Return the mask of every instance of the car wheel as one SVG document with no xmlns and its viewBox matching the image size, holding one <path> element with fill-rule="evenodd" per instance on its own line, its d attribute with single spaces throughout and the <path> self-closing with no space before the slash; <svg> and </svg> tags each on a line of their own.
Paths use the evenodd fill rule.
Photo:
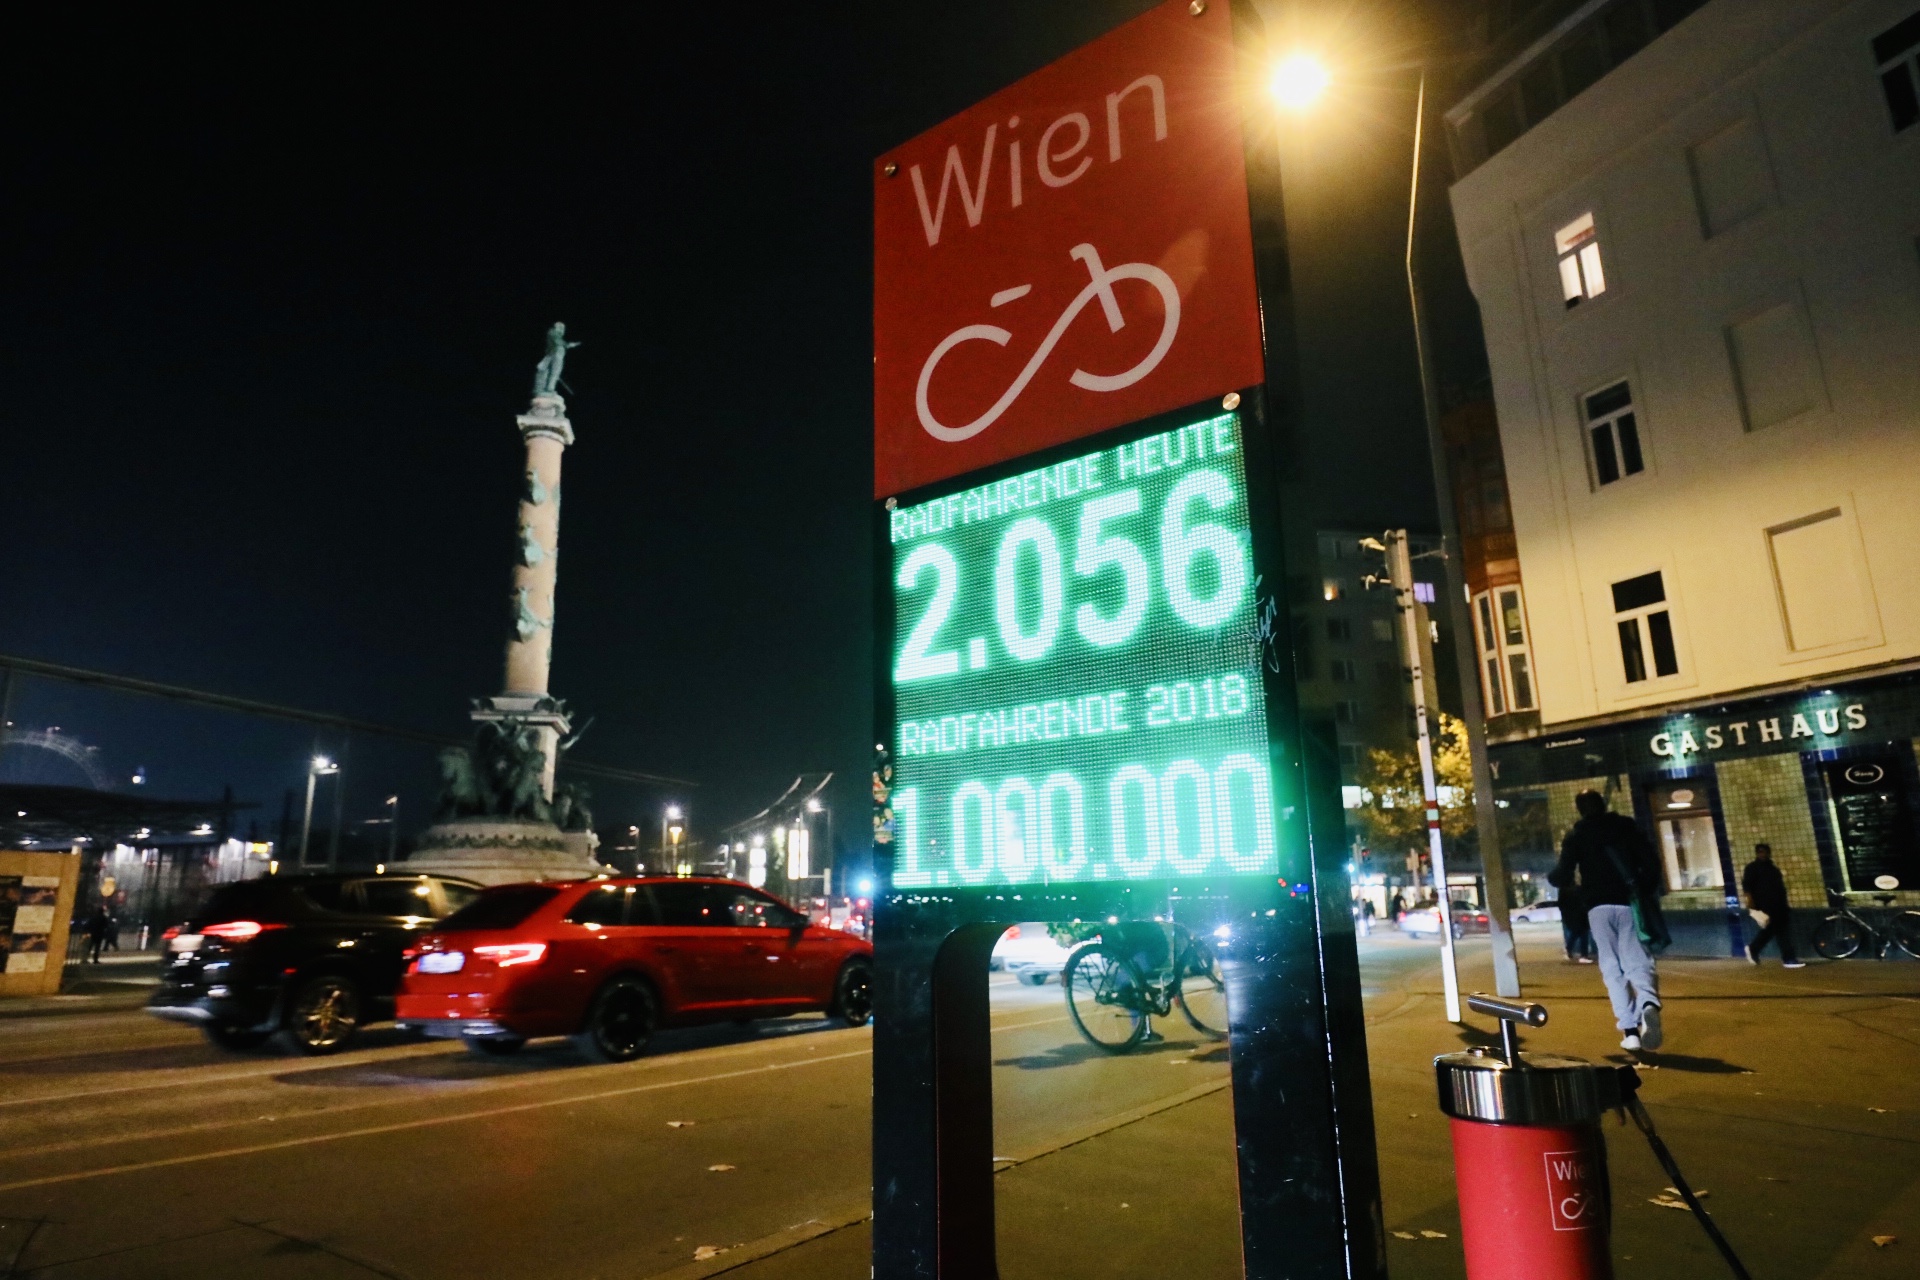
<svg viewBox="0 0 1920 1280">
<path fill-rule="evenodd" d="M 471 1036 L 462 1038 L 468 1051 L 480 1057 L 491 1058 L 508 1056 L 517 1053 L 525 1046 L 526 1039 L 519 1037 L 485 1036 Z"/>
<path fill-rule="evenodd" d="M 584 1027 L 571 1038 L 584 1057 L 600 1062 L 625 1062 L 641 1056 L 650 1040 L 658 1021 L 656 1002 L 650 989 L 636 978 L 615 979 L 600 990 L 590 1007 Z"/>
<path fill-rule="evenodd" d="M 1026 976 L 1024 980 L 1030 985 L 1038 987 L 1046 984 L 1048 976 L 1045 972 L 1031 974 Z"/>
<path fill-rule="evenodd" d="M 254 1049 L 265 1043 L 269 1036 L 268 1032 L 215 1023 L 204 1026 L 203 1033 L 212 1044 L 224 1050 L 233 1051 L 242 1051 Z"/>
<path fill-rule="evenodd" d="M 288 1005 L 282 1035 L 287 1044 L 299 1053 L 321 1055 L 336 1052 L 350 1042 L 360 1026 L 362 1005 L 360 994 L 352 980 L 338 975 L 325 974 L 298 981 Z"/>
<path fill-rule="evenodd" d="M 848 961 L 840 971 L 835 982 L 833 999 L 828 1013 L 850 1027 L 864 1026 L 870 1021 L 872 1014 L 871 965 L 862 959 Z"/>
</svg>

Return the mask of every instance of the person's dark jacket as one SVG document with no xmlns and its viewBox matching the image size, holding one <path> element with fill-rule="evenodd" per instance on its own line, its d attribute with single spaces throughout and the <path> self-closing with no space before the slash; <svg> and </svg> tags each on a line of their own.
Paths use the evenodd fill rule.
<svg viewBox="0 0 1920 1280">
<path fill-rule="evenodd" d="M 1549 877 L 1550 883 L 1562 888 L 1575 886 L 1585 909 L 1605 905 L 1631 906 L 1636 892 L 1647 899 L 1658 896 L 1658 871 L 1651 846 L 1632 819 L 1620 814 L 1605 813 L 1596 817 L 1580 819 L 1564 839 L 1559 863 Z M 1622 876 L 1620 868 L 1625 868 L 1633 883 Z"/>
<path fill-rule="evenodd" d="M 1777 865 L 1768 860 L 1755 859 L 1745 867 L 1742 877 L 1742 887 L 1754 907 L 1769 914 L 1780 914 L 1787 909 L 1788 901 L 1783 877 Z"/>
</svg>

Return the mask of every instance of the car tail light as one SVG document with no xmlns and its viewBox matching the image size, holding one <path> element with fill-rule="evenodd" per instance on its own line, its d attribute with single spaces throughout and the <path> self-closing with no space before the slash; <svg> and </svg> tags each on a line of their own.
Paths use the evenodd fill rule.
<svg viewBox="0 0 1920 1280">
<path fill-rule="evenodd" d="M 180 934 L 181 930 L 180 925 L 171 926 L 164 930 L 161 936 L 161 941 L 164 943 L 170 942 Z"/>
<path fill-rule="evenodd" d="M 284 927 L 277 923 L 265 923 L 248 920 L 235 920 L 207 925 L 200 931 L 205 935 L 233 943 L 250 941 L 262 933 Z"/>
<path fill-rule="evenodd" d="M 543 958 L 547 948 L 544 942 L 481 945 L 470 948 L 474 955 L 494 961 L 499 968 L 536 963 Z"/>
</svg>

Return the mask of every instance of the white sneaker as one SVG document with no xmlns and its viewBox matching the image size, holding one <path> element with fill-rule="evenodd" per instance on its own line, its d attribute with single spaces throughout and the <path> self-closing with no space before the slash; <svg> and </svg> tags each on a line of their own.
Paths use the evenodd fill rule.
<svg viewBox="0 0 1920 1280">
<path fill-rule="evenodd" d="M 1786 969 L 1798 969 L 1806 967 L 1805 961 L 1793 960 L 1784 962 L 1782 967 Z"/>
<path fill-rule="evenodd" d="M 1663 1042 L 1661 1019 L 1661 1006 L 1657 1003 L 1650 1003 L 1643 1008 L 1639 1039 L 1647 1050 L 1658 1050 Z"/>
<path fill-rule="evenodd" d="M 1622 1049 L 1632 1052 L 1638 1052 L 1642 1047 L 1642 1041 L 1638 1035 L 1631 1033 L 1626 1033 L 1620 1043 Z"/>
<path fill-rule="evenodd" d="M 1754 948 L 1752 943 L 1745 944 L 1745 955 L 1749 963 L 1752 965 L 1758 966 L 1760 962 Z"/>
</svg>

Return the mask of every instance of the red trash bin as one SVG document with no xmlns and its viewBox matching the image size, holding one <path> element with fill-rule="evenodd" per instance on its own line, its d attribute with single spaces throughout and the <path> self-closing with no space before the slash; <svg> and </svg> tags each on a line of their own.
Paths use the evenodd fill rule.
<svg viewBox="0 0 1920 1280">
<path fill-rule="evenodd" d="M 1616 1070 L 1577 1059 L 1517 1051 L 1511 1029 L 1513 1020 L 1541 1026 L 1547 1018 L 1544 1008 L 1475 995 L 1468 1006 L 1502 1018 L 1506 1053 L 1478 1049 L 1439 1056 L 1435 1061 L 1441 1111 L 1450 1117 L 1467 1273 L 1471 1280 L 1611 1280 L 1609 1187 L 1601 1116 L 1620 1104 Z"/>
</svg>

